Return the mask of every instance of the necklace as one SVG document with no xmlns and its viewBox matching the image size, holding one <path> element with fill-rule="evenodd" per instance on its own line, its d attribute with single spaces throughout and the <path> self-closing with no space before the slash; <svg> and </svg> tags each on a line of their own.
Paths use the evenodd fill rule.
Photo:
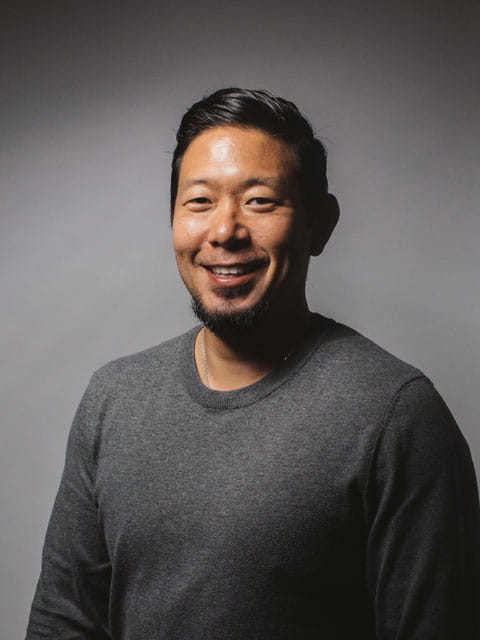
<svg viewBox="0 0 480 640">
<path fill-rule="evenodd" d="M 200 353 L 200 357 L 202 364 L 203 368 L 203 372 L 206 386 L 210 388 L 210 383 L 209 378 L 207 360 L 206 356 L 205 339 L 205 327 L 203 327 L 200 333 L 199 349 Z"/>
<path fill-rule="evenodd" d="M 199 340 L 199 353 L 203 371 L 203 376 L 205 381 L 205 385 L 210 388 L 210 384 L 206 352 L 205 339 L 205 334 L 206 330 L 204 326 L 200 331 Z M 291 355 L 294 349 L 293 348 L 281 359 L 286 362 Z"/>
</svg>

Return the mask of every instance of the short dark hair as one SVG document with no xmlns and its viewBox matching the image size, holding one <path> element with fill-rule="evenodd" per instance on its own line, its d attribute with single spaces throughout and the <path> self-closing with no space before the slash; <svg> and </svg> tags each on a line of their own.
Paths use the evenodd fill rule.
<svg viewBox="0 0 480 640">
<path fill-rule="evenodd" d="M 280 139 L 289 145 L 295 153 L 299 166 L 298 176 L 301 195 L 307 211 L 313 212 L 328 191 L 328 184 L 326 174 L 326 151 L 324 145 L 315 137 L 311 124 L 300 112 L 295 104 L 285 99 L 273 95 L 265 90 L 249 90 L 237 88 L 225 88 L 217 91 L 194 104 L 184 115 L 177 133 L 177 143 L 173 154 L 171 176 L 171 215 L 172 219 L 176 199 L 181 161 L 187 148 L 194 138 L 206 130 L 218 126 L 235 126 L 256 128 Z"/>
</svg>

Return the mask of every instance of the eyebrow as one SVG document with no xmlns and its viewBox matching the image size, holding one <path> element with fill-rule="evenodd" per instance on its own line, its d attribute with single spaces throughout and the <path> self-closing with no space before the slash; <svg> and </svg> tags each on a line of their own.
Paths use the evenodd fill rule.
<svg viewBox="0 0 480 640">
<path fill-rule="evenodd" d="M 265 176 L 265 177 L 250 178 L 240 183 L 240 187 L 244 189 L 259 185 L 262 186 L 268 186 L 274 188 L 278 188 L 281 183 L 277 178 Z M 218 186 L 219 181 L 206 179 L 207 178 L 190 178 L 182 181 L 179 185 L 179 189 L 185 189 L 191 186 L 200 185 L 205 185 Z"/>
</svg>

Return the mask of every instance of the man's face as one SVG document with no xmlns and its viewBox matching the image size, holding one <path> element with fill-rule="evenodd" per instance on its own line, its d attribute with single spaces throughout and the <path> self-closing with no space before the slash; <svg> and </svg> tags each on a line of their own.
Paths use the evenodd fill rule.
<svg viewBox="0 0 480 640">
<path fill-rule="evenodd" d="M 207 130 L 195 138 L 187 148 L 181 163 L 173 220 L 173 241 L 179 272 L 188 290 L 206 312 L 229 317 L 247 312 L 267 301 L 276 314 L 300 308 L 305 304 L 305 282 L 312 239 L 312 231 L 306 212 L 300 207 L 295 178 L 295 159 L 292 150 L 283 142 L 258 129 L 221 126 Z"/>
</svg>

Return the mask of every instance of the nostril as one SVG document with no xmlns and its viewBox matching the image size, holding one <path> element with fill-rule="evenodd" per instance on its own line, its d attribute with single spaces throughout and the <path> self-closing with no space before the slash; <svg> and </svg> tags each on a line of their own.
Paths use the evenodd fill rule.
<svg viewBox="0 0 480 640">
<path fill-rule="evenodd" d="M 245 247 L 249 244 L 249 236 L 241 236 L 231 235 L 233 236 L 226 237 L 222 239 L 217 238 L 215 239 L 211 239 L 210 242 L 211 246 L 218 247 L 223 247 L 230 250 L 233 250 Z"/>
<path fill-rule="evenodd" d="M 233 215 L 224 215 L 221 217 L 212 217 L 208 234 L 208 240 L 212 246 L 223 246 L 230 247 L 237 246 L 242 246 L 249 241 L 250 234 L 247 228 Z"/>
</svg>

